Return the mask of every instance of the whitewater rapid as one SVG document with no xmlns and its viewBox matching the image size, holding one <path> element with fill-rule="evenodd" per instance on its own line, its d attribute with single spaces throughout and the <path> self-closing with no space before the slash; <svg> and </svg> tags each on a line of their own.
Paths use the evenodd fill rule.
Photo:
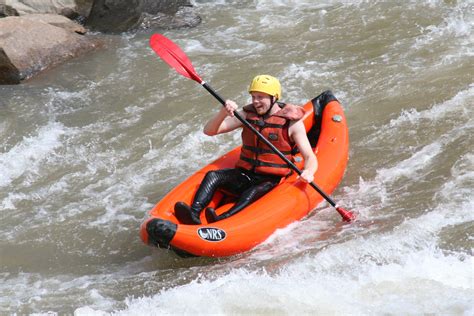
<svg viewBox="0 0 474 316">
<path fill-rule="evenodd" d="M 287 0 L 203 1 L 193 1 L 204 22 L 194 29 L 157 30 L 106 36 L 106 49 L 68 62 L 18 86 L 0 86 L 0 314 L 151 315 L 240 315 L 353 314 L 360 315 L 398 314 L 474 315 L 473 197 L 474 179 L 474 34 L 474 5 L 469 1 L 406 1 L 402 3 L 371 1 L 305 1 Z M 341 205 L 358 213 L 358 222 L 343 224 L 335 211 L 324 202 L 307 218 L 278 231 L 251 252 L 228 258 L 180 258 L 170 251 L 148 247 L 139 240 L 139 227 L 147 212 L 169 191 L 201 167 L 240 144 L 239 133 L 210 137 L 202 134 L 203 123 L 221 106 L 196 83 L 177 74 L 158 58 L 148 46 L 149 36 L 158 31 L 175 40 L 188 55 L 201 76 L 225 97 L 243 104 L 249 101 L 246 90 L 252 76 L 267 72 L 281 79 L 284 101 L 302 104 L 329 88 L 343 104 L 350 129 L 350 160 L 344 179 L 332 197 Z"/>
</svg>

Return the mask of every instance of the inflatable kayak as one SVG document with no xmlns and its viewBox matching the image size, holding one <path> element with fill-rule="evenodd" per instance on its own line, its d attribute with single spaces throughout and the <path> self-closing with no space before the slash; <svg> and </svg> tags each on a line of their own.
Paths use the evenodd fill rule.
<svg viewBox="0 0 474 316">
<path fill-rule="evenodd" d="M 234 167 L 240 155 L 240 146 L 239 146 L 198 171 L 170 192 L 149 212 L 149 217 L 141 224 L 140 235 L 144 243 L 162 248 L 172 249 L 179 255 L 218 257 L 233 255 L 250 250 L 267 239 L 276 230 L 304 217 L 323 201 L 323 197 L 308 184 L 298 179 L 296 172 L 285 178 L 271 191 L 238 213 L 226 219 L 212 223 L 206 219 L 205 212 L 201 212 L 202 225 L 187 225 L 179 222 L 174 213 L 174 206 L 177 201 L 183 201 L 190 205 L 195 192 L 207 172 L 213 170 Z M 342 106 L 329 90 L 303 105 L 307 113 L 303 119 L 309 139 L 318 160 L 318 169 L 315 175 L 315 183 L 326 193 L 331 194 L 342 179 L 347 164 L 349 145 L 348 129 Z M 215 208 L 218 216 L 233 206 L 232 198 L 221 192 L 217 192 L 209 206 Z M 294 163 L 302 170 L 303 164 L 300 154 L 295 154 Z"/>
</svg>

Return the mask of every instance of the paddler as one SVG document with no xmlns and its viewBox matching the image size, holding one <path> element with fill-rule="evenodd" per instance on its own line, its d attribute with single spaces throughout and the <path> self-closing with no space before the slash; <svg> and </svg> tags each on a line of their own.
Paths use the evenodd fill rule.
<svg viewBox="0 0 474 316">
<path fill-rule="evenodd" d="M 204 178 L 198 189 L 190 206 L 183 202 L 176 202 L 175 207 L 175 214 L 180 221 L 187 224 L 201 224 L 200 213 L 211 201 L 215 192 L 219 189 L 236 196 L 237 200 L 234 206 L 225 213 L 217 216 L 214 209 L 207 207 L 206 212 L 207 217 L 214 221 L 222 220 L 235 214 L 268 192 L 280 182 L 282 178 L 288 176 L 292 172 L 289 166 L 251 131 L 247 128 L 243 128 L 243 124 L 234 116 L 234 112 L 238 110 L 238 106 L 233 100 L 227 100 L 224 107 L 208 121 L 204 128 L 204 133 L 209 136 L 230 132 L 238 128 L 242 128 L 242 146 L 240 158 L 234 168 L 209 171 Z M 304 167 L 299 178 L 308 183 L 312 182 L 318 166 L 317 160 L 309 142 L 302 119 L 305 113 L 304 108 L 294 105 L 277 102 L 281 97 L 281 86 L 279 80 L 269 75 L 258 75 L 251 82 L 249 90 L 252 99 L 252 103 L 243 107 L 238 113 L 251 124 L 282 153 L 292 161 L 292 153 L 295 147 L 299 150 L 304 160 Z"/>
</svg>

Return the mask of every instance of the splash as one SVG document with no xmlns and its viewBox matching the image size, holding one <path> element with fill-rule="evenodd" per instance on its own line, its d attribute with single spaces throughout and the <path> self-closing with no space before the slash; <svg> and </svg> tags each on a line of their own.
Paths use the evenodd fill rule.
<svg viewBox="0 0 474 316">
<path fill-rule="evenodd" d="M 51 122 L 46 125 L 38 129 L 37 134 L 27 137 L 4 153 L 0 154 L 0 170 L 2 170 L 0 177 L 0 187 L 5 187 L 10 185 L 15 181 L 21 178 L 28 183 L 28 177 L 34 177 L 37 173 L 41 172 L 42 163 L 55 154 L 55 150 L 63 146 L 62 137 L 67 131 L 64 125 L 58 122 Z"/>
</svg>

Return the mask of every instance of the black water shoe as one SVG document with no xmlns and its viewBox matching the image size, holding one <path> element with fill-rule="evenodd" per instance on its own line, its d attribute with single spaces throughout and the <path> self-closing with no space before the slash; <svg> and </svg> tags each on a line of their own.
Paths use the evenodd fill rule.
<svg viewBox="0 0 474 316">
<path fill-rule="evenodd" d="M 180 222 L 184 224 L 190 225 L 197 224 L 201 224 L 200 217 L 199 219 L 200 212 L 198 211 L 193 210 L 190 206 L 183 202 L 177 202 L 174 207 L 175 213 L 175 215 Z"/>
<path fill-rule="evenodd" d="M 218 221 L 219 219 L 216 213 L 214 208 L 208 207 L 205 211 L 206 218 L 209 223 L 212 223 Z"/>
</svg>

